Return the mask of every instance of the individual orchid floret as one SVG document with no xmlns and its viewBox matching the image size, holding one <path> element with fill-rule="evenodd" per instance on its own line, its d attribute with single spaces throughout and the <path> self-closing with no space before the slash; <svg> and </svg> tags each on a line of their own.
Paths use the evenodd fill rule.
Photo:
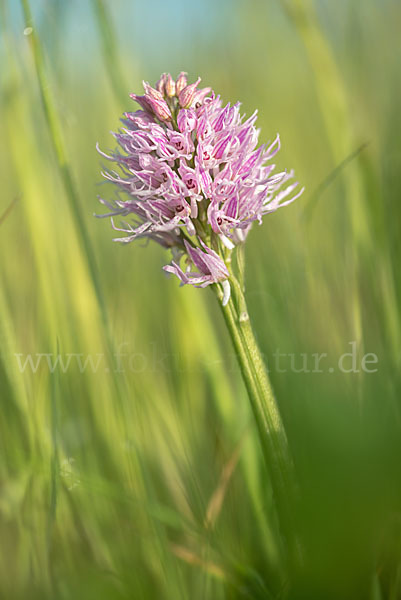
<svg viewBox="0 0 401 600">
<path fill-rule="evenodd" d="M 130 97 L 140 105 L 144 111 L 152 112 L 152 110 L 151 106 L 148 101 L 148 99 L 145 95 L 141 96 L 136 94 L 130 94 Z"/>
<path fill-rule="evenodd" d="M 146 101 L 154 115 L 161 121 L 169 121 L 172 117 L 171 112 L 168 105 L 163 96 L 163 94 L 156 89 L 152 88 L 147 82 L 143 82 L 144 87 L 145 91 L 145 95 Z M 166 87 L 167 80 L 163 87 Z"/>
<path fill-rule="evenodd" d="M 205 287 L 212 284 L 222 283 L 224 295 L 223 300 L 223 305 L 227 304 L 230 296 L 230 286 L 228 281 L 230 274 L 225 263 L 219 255 L 207 246 L 200 239 L 199 241 L 202 247 L 193 247 L 184 239 L 184 244 L 187 255 L 188 267 L 184 272 L 177 263 L 173 261 L 171 265 L 167 265 L 163 267 L 165 271 L 175 274 L 180 280 L 182 285 L 186 284 L 190 284 L 196 287 Z M 198 272 L 191 271 L 190 263 L 197 268 Z"/>
<path fill-rule="evenodd" d="M 160 100 L 156 99 L 152 97 L 147 97 L 147 100 L 150 106 L 152 111 L 157 118 L 161 121 L 171 121 L 172 117 L 171 112 L 167 104 L 164 99 Z"/>
<path fill-rule="evenodd" d="M 163 73 L 156 84 L 156 90 L 160 92 L 163 96 L 165 92 L 165 86 L 167 78 L 167 74 L 165 73 Z"/>
<path fill-rule="evenodd" d="M 170 74 L 164 73 L 154 87 L 144 81 L 144 96 L 130 95 L 140 105 L 141 110 L 125 113 L 120 130 L 114 134 L 119 149 L 109 153 L 100 152 L 104 158 L 114 164 L 111 169 L 104 168 L 103 175 L 119 192 L 114 204 L 101 200 L 110 210 L 106 215 L 112 218 L 113 228 L 126 234 L 115 239 L 126 242 L 142 238 L 152 239 L 188 261 L 198 271 L 182 270 L 176 261 L 164 269 L 178 276 L 181 282 L 200 287 L 215 284 L 224 288 L 224 300 L 229 298 L 229 269 L 230 255 L 236 246 L 243 244 L 254 222 L 261 224 L 264 216 L 294 201 L 303 191 L 293 179 L 293 171 L 276 172 L 272 161 L 281 148 L 278 134 L 270 144 L 258 146 L 259 130 L 255 127 L 257 112 L 246 118 L 240 115 L 240 103 L 223 105 L 221 98 L 208 88 L 198 88 L 200 80 L 188 85 L 186 73 L 181 72 L 175 81 Z"/>
<path fill-rule="evenodd" d="M 145 92 L 146 97 L 151 97 L 157 100 L 163 100 L 164 95 L 163 97 L 164 92 L 165 91 L 161 92 L 154 88 L 147 82 L 143 81 L 143 85 Z M 166 75 L 165 80 L 166 81 L 167 80 L 167 76 Z M 164 82 L 164 88 L 162 89 L 165 89 L 165 84 Z"/>
<path fill-rule="evenodd" d="M 198 78 L 196 82 L 185 87 L 179 92 L 178 99 L 180 107 L 185 108 L 189 108 L 193 101 L 196 91 L 196 89 L 202 79 Z"/>
<path fill-rule="evenodd" d="M 176 83 L 172 77 L 170 73 L 169 73 L 166 78 L 165 87 L 165 91 L 168 98 L 173 98 L 176 94 Z"/>
<path fill-rule="evenodd" d="M 178 77 L 176 81 L 176 94 L 179 95 L 182 90 L 187 86 L 187 73 L 183 72 L 181 72 Z"/>
</svg>

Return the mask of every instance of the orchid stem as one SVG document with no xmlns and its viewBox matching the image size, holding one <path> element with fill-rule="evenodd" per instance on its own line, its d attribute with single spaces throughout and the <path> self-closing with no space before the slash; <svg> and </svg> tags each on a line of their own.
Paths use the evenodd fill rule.
<svg viewBox="0 0 401 600">
<path fill-rule="evenodd" d="M 224 318 L 233 344 L 256 422 L 263 454 L 270 478 L 281 531 L 284 536 L 288 548 L 293 558 L 300 557 L 300 547 L 296 537 L 294 526 L 294 514 L 298 494 L 293 462 L 285 430 L 262 356 L 253 332 L 242 287 L 236 277 L 232 274 L 230 278 L 231 292 L 231 298 L 225 306 L 222 305 L 222 293 L 220 289 L 216 288 Z"/>
</svg>

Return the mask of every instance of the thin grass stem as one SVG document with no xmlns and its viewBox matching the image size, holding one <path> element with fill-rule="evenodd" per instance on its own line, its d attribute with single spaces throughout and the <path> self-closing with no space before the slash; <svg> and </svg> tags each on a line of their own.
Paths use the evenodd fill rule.
<svg viewBox="0 0 401 600">
<path fill-rule="evenodd" d="M 99 37 L 103 56 L 112 89 L 117 99 L 124 101 L 127 99 L 128 95 L 123 83 L 124 79 L 118 54 L 118 46 L 108 9 L 104 0 L 92 0 L 93 8 L 96 21 L 99 31 Z"/>
<path fill-rule="evenodd" d="M 27 25 L 33 28 L 29 36 L 43 108 L 51 142 L 57 159 L 61 180 L 71 207 L 73 217 L 80 243 L 86 257 L 89 270 L 102 319 L 104 326 L 108 326 L 108 317 L 95 258 L 95 255 L 85 223 L 85 218 L 80 203 L 79 196 L 67 158 L 67 154 L 63 138 L 61 125 L 59 119 L 47 80 L 43 54 L 39 38 L 36 33 L 30 8 L 29 0 L 21 0 L 24 17 Z"/>
</svg>

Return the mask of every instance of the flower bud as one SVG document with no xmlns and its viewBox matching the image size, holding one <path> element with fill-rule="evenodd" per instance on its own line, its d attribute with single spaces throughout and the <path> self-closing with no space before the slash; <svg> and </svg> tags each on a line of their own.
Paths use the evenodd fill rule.
<svg viewBox="0 0 401 600">
<path fill-rule="evenodd" d="M 176 92 L 176 85 L 170 73 L 169 73 L 166 78 L 165 89 L 166 95 L 171 98 L 175 96 Z"/>
<path fill-rule="evenodd" d="M 199 77 L 195 83 L 188 85 L 180 92 L 178 97 L 179 99 L 179 103 L 182 108 L 189 108 L 191 105 L 195 95 L 197 86 L 201 80 Z"/>
<path fill-rule="evenodd" d="M 145 96 L 148 97 L 152 98 L 159 101 L 163 99 L 163 95 L 157 90 L 151 87 L 149 83 L 145 82 L 143 82 L 143 86 L 145 90 Z"/>
<path fill-rule="evenodd" d="M 148 99 L 145 95 L 141 96 L 134 94 L 130 94 L 130 97 L 140 105 L 144 110 L 148 112 L 152 112 L 152 108 L 149 104 Z"/>
<path fill-rule="evenodd" d="M 187 79 L 186 74 L 185 72 L 181 72 L 178 77 L 176 81 L 176 94 L 179 95 L 179 94 L 187 85 Z"/>
<path fill-rule="evenodd" d="M 155 115 L 160 121 L 171 121 L 172 117 L 170 110 L 166 102 L 163 98 L 161 100 L 151 97 L 147 96 L 146 99 L 150 106 L 152 111 Z"/>
<path fill-rule="evenodd" d="M 162 95 L 166 94 L 165 93 L 166 75 L 166 73 L 163 73 L 158 81 L 156 85 L 156 90 Z"/>
</svg>

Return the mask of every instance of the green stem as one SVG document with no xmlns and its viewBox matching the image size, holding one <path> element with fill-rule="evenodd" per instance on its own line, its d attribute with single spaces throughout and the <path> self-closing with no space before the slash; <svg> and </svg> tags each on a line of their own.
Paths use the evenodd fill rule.
<svg viewBox="0 0 401 600">
<path fill-rule="evenodd" d="M 294 514 L 298 494 L 293 463 L 285 430 L 262 356 L 254 335 L 250 321 L 243 291 L 239 282 L 235 276 L 231 275 L 230 279 L 231 291 L 231 297 L 226 306 L 221 305 L 222 293 L 220 287 L 216 286 L 216 291 L 219 298 L 222 311 L 238 360 L 256 422 L 263 454 L 271 481 L 281 531 L 285 538 L 288 549 L 292 558 L 300 558 L 300 552 L 294 525 Z"/>
<path fill-rule="evenodd" d="M 123 72 L 118 54 L 118 48 L 116 35 L 112 23 L 106 0 L 92 0 L 95 17 L 100 34 L 100 40 L 103 57 L 111 83 L 112 89 L 114 93 L 120 102 L 125 102 L 128 98 L 128 92 L 124 84 Z"/>
<path fill-rule="evenodd" d="M 29 0 L 20 0 L 26 24 L 32 26 L 33 30 L 29 36 L 39 87 L 45 117 L 53 149 L 56 156 L 62 183 L 69 201 L 73 217 L 77 230 L 80 243 L 86 257 L 103 324 L 108 328 L 108 316 L 95 258 L 94 250 L 90 241 L 85 222 L 85 216 L 82 210 L 78 192 L 67 158 L 67 154 L 63 138 L 61 125 L 50 90 L 46 76 L 43 53 L 39 38 L 35 30 L 31 12 Z"/>
<path fill-rule="evenodd" d="M 41 44 L 35 29 L 30 8 L 30 0 L 20 0 L 26 24 L 34 28 L 29 37 L 30 43 L 36 71 L 39 89 L 50 140 L 58 163 L 60 177 L 70 206 L 79 241 L 88 269 L 105 334 L 105 339 L 108 351 L 108 358 L 111 362 L 115 355 L 114 344 L 105 298 L 102 287 L 94 249 L 90 239 L 86 225 L 86 215 L 83 211 L 78 190 L 68 160 L 61 123 L 48 82 L 45 67 L 45 62 Z M 123 401 L 124 395 L 119 378 L 111 378 L 116 390 L 116 397 L 123 411 L 124 409 Z"/>
</svg>

